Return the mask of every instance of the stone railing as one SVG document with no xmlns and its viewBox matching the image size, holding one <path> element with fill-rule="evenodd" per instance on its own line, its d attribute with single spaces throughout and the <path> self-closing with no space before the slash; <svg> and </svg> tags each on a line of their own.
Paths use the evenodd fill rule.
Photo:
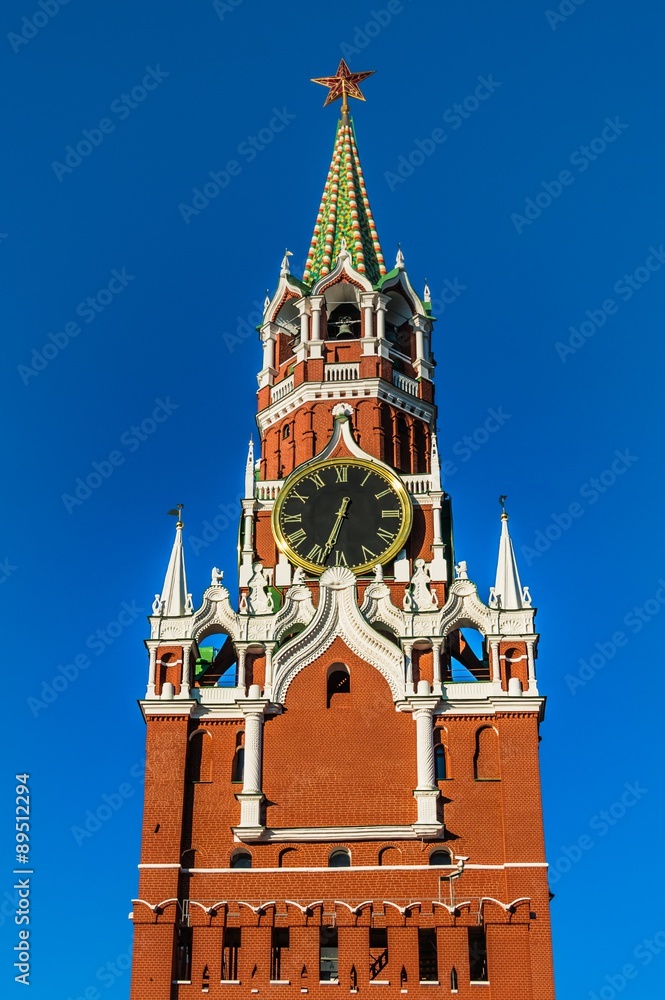
<svg viewBox="0 0 665 1000">
<path fill-rule="evenodd" d="M 291 375 L 271 388 L 271 403 L 277 402 L 294 390 L 294 376 Z"/>
<path fill-rule="evenodd" d="M 423 474 L 406 475 L 401 473 L 401 477 L 408 491 L 412 495 L 421 495 L 429 493 L 432 489 L 432 480 L 429 474 L 421 473 Z"/>
<path fill-rule="evenodd" d="M 419 393 L 419 389 L 417 381 L 399 372 L 393 371 L 393 384 L 402 391 L 413 396 L 418 397 Z"/>
<path fill-rule="evenodd" d="M 325 365 L 324 381 L 328 382 L 343 382 L 355 380 L 359 379 L 359 362 L 350 362 L 348 363 L 331 363 Z"/>
</svg>

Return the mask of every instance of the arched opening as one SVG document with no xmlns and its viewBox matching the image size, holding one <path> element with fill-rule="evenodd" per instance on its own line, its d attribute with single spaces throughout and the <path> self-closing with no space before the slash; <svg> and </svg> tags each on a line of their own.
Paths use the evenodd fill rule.
<svg viewBox="0 0 665 1000">
<path fill-rule="evenodd" d="M 212 782 L 212 759 L 213 739 L 211 734 L 206 729 L 200 728 L 195 730 L 190 734 L 188 743 L 186 772 L 188 780 L 194 782 Z"/>
<path fill-rule="evenodd" d="M 350 690 L 350 674 L 347 666 L 341 663 L 334 663 L 328 668 L 327 679 L 326 704 L 327 708 L 333 707 L 342 707 L 348 705 Z"/>
<path fill-rule="evenodd" d="M 237 683 L 237 655 L 231 638 L 224 633 L 214 633 L 201 640 L 198 649 L 198 656 L 195 663 L 195 686 L 206 686 L 235 687 Z"/>
<path fill-rule="evenodd" d="M 379 866 L 390 866 L 400 864 L 402 857 L 401 851 L 397 848 L 393 846 L 387 846 L 379 851 L 378 860 Z"/>
<path fill-rule="evenodd" d="M 398 415 L 396 419 L 396 454 L 395 458 L 397 467 L 403 472 L 407 473 L 411 473 L 410 449 L 409 444 L 409 432 L 406 420 L 403 416 Z"/>
<path fill-rule="evenodd" d="M 295 348 L 300 342 L 301 331 L 299 313 L 295 303 L 296 299 L 290 298 L 282 306 L 273 322 L 279 328 L 278 341 L 275 354 L 278 365 L 280 366 L 293 356 Z"/>
<path fill-rule="evenodd" d="M 447 780 L 448 776 L 447 770 L 446 749 L 443 744 L 440 744 L 435 747 L 435 779 L 437 782 Z"/>
<path fill-rule="evenodd" d="M 493 727 L 483 727 L 476 732 L 476 747 L 474 757 L 474 778 L 479 781 L 500 781 L 499 741 L 498 734 Z"/>
<path fill-rule="evenodd" d="M 236 744 L 232 766 L 232 782 L 241 784 L 244 780 L 244 761 L 245 757 L 244 740 L 244 731 L 240 731 L 236 736 Z"/>
<path fill-rule="evenodd" d="M 437 849 L 430 854 L 429 859 L 429 866 L 448 866 L 452 865 L 452 860 L 450 852 L 445 849 Z"/>
<path fill-rule="evenodd" d="M 331 868 L 349 868 L 351 865 L 351 859 L 350 852 L 346 849 L 340 849 L 333 851 L 329 857 L 328 866 Z"/>
<path fill-rule="evenodd" d="M 327 323 L 327 340 L 342 340 L 359 339 L 361 330 L 361 320 L 360 311 L 355 303 L 343 303 L 335 307 L 330 314 Z"/>
<path fill-rule="evenodd" d="M 298 864 L 299 852 L 297 848 L 288 847 L 281 850 L 278 857 L 278 867 L 282 868 L 291 867 L 296 867 Z"/>
<path fill-rule="evenodd" d="M 490 668 L 485 638 L 480 631 L 471 627 L 465 627 L 464 631 L 458 629 L 450 633 L 447 640 L 447 650 L 451 657 L 451 680 L 456 681 L 484 681 L 490 679 Z"/>
<path fill-rule="evenodd" d="M 233 869 L 248 869 L 252 868 L 252 857 L 250 853 L 246 851 L 238 851 L 231 856 L 230 863 L 230 867 Z"/>
<path fill-rule="evenodd" d="M 156 693 L 160 694 L 165 683 L 169 683 L 173 685 L 175 695 L 179 694 L 180 690 L 180 683 L 182 671 L 182 665 L 180 656 L 172 652 L 166 652 L 160 658 L 157 664 L 156 677 Z"/>
</svg>

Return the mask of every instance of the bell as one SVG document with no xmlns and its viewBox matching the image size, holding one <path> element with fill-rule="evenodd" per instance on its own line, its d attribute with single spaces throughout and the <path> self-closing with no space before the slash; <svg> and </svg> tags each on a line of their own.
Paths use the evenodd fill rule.
<svg viewBox="0 0 665 1000">
<path fill-rule="evenodd" d="M 339 321 L 337 328 L 337 335 L 339 338 L 346 337 L 353 337 L 353 331 L 351 328 L 351 316 L 343 316 Z"/>
</svg>

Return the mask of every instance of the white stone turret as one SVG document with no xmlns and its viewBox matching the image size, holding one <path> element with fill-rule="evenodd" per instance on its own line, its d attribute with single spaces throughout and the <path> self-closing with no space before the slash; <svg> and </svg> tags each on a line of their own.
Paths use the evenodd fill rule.
<svg viewBox="0 0 665 1000">
<path fill-rule="evenodd" d="M 519 610 L 531 607 L 531 598 L 527 587 L 522 587 L 511 537 L 509 533 L 508 524 L 509 517 L 504 508 L 501 515 L 502 524 L 495 586 L 490 589 L 490 596 L 489 605 L 503 610 Z"/>
<path fill-rule="evenodd" d="M 159 602 L 160 612 L 163 616 L 170 616 L 177 617 L 192 613 L 192 600 L 187 588 L 184 551 L 182 537 L 183 523 L 180 518 L 180 508 L 179 506 L 175 537 L 169 561 Z"/>
</svg>

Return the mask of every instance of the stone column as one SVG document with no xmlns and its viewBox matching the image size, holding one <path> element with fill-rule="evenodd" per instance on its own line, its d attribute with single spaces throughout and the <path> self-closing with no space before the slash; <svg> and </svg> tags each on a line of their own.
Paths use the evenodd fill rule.
<svg viewBox="0 0 665 1000">
<path fill-rule="evenodd" d="M 527 641 L 526 646 L 527 652 L 528 674 L 528 694 L 537 694 L 537 688 L 535 666 L 535 662 L 534 643 Z"/>
<path fill-rule="evenodd" d="M 500 689 L 501 685 L 500 657 L 498 640 L 490 640 L 489 642 L 491 666 L 491 679 L 495 686 Z"/>
<path fill-rule="evenodd" d="M 405 672 L 406 694 L 408 695 L 414 693 L 414 686 L 413 663 L 412 656 L 413 642 L 403 642 L 403 649 L 405 660 Z"/>
<path fill-rule="evenodd" d="M 262 783 L 262 749 L 264 714 L 267 701 L 262 699 L 259 685 L 251 685 L 248 698 L 239 702 L 245 718 L 245 745 L 243 790 L 235 796 L 241 805 L 240 824 L 233 829 L 237 837 L 243 841 L 258 840 L 265 829 L 261 823 L 260 809 L 263 798 Z"/>
<path fill-rule="evenodd" d="M 442 682 L 441 659 L 441 643 L 435 638 L 432 643 L 433 673 L 433 694 L 442 694 Z"/>
<path fill-rule="evenodd" d="M 435 789 L 435 765 L 433 735 L 433 708 L 418 708 L 413 714 L 416 723 L 417 749 L 418 790 Z"/>
<path fill-rule="evenodd" d="M 157 645 L 151 645 L 149 649 L 149 676 L 146 697 L 149 698 L 155 697 L 156 662 Z"/>
<path fill-rule="evenodd" d="M 413 793 L 417 803 L 417 819 L 413 826 L 415 833 L 420 836 L 439 836 L 444 828 L 437 816 L 437 803 L 439 792 L 435 778 L 435 759 L 433 733 L 433 713 L 439 698 L 430 694 L 427 680 L 418 683 L 418 694 L 414 697 L 408 698 L 416 725 L 416 740 L 418 784 Z"/>
</svg>

